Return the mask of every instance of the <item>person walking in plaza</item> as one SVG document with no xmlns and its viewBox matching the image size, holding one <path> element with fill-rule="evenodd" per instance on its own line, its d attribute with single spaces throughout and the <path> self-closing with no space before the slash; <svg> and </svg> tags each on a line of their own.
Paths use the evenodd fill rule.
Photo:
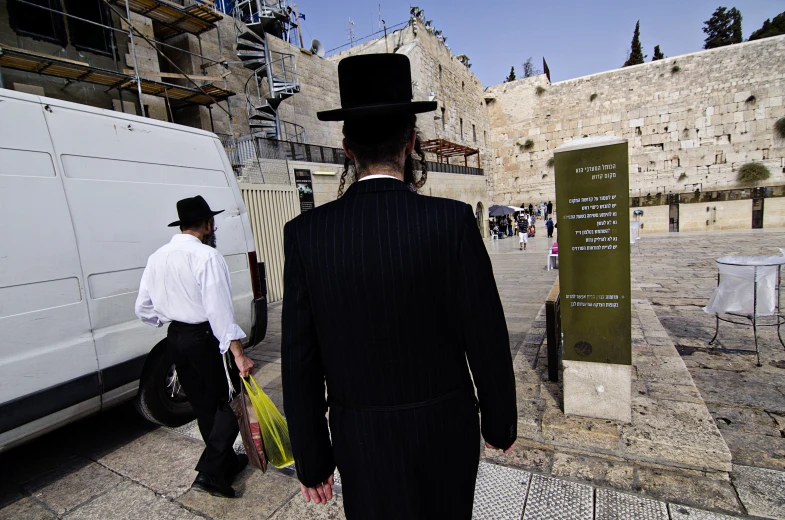
<svg viewBox="0 0 785 520">
<path fill-rule="evenodd" d="M 239 431 L 238 422 L 228 403 L 230 399 L 229 376 L 233 378 L 233 387 L 239 388 L 239 376 L 246 377 L 254 369 L 254 363 L 244 352 L 241 341 L 246 336 L 235 321 L 229 273 L 224 257 L 217 251 L 214 216 L 224 211 L 212 211 L 203 197 L 198 196 L 177 201 L 178 220 L 171 223 L 170 227 L 179 226 L 181 232 L 151 255 L 143 272 L 134 313 L 146 324 L 157 327 L 168 323 L 166 353 L 175 363 L 177 378 L 195 411 L 200 432 L 206 445 L 195 468 L 198 474 L 191 488 L 227 499 L 236 496 L 231 482 L 248 463 L 247 455 L 236 455 L 233 445 Z M 226 359 L 231 351 L 234 366 Z"/>
<path fill-rule="evenodd" d="M 552 238 L 553 234 L 554 224 L 551 218 L 548 218 L 547 222 L 546 220 L 547 236 L 548 238 Z"/>
<path fill-rule="evenodd" d="M 552 215 L 553 211 L 553 205 L 551 201 L 548 201 L 547 206 L 546 204 L 547 213 L 549 216 Z"/>
<path fill-rule="evenodd" d="M 525 250 L 528 242 L 528 221 L 522 218 L 521 218 L 518 223 L 519 247 L 521 250 Z"/>
<path fill-rule="evenodd" d="M 534 213 L 534 208 L 532 203 L 530 203 L 528 207 L 529 211 L 529 215 L 533 215 Z"/>
<path fill-rule="evenodd" d="M 346 519 L 471 519 L 475 481 L 479 462 L 480 432 L 491 449 L 511 450 L 517 436 L 517 409 L 509 337 L 491 263 L 470 206 L 454 200 L 418 195 L 427 178 L 427 166 L 416 127 L 416 114 L 436 110 L 436 102 L 413 102 L 409 59 L 398 53 L 347 57 L 337 65 L 342 108 L 318 113 L 320 121 L 343 121 L 344 146 L 348 160 L 340 180 L 339 198 L 296 217 L 284 227 L 285 260 L 281 358 L 284 407 L 303 498 L 323 504 L 332 497 L 333 472 L 337 464 L 341 477 Z M 427 318 L 449 301 L 456 319 L 446 328 Z M 435 228 L 429 223 L 435 214 L 445 225 Z"/>
</svg>

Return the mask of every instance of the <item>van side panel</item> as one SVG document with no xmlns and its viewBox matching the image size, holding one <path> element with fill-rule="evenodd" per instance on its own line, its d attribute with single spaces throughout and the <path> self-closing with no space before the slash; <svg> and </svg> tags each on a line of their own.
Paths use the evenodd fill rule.
<svg viewBox="0 0 785 520">
<path fill-rule="evenodd" d="M 100 371 L 145 355 L 167 333 L 165 328 L 156 329 L 142 324 L 134 314 L 134 305 L 142 272 L 150 254 L 170 240 L 180 229 L 166 226 L 177 219 L 176 201 L 183 198 L 202 195 L 214 209 L 225 209 L 224 213 L 216 216 L 218 247 L 230 266 L 239 325 L 248 333 L 250 329 L 248 310 L 251 301 L 250 280 L 245 291 L 240 282 L 244 278 L 249 280 L 246 239 L 240 215 L 222 159 L 215 149 L 212 136 L 112 116 L 110 112 L 100 113 L 74 105 L 62 106 L 51 104 L 51 111 L 45 114 L 54 145 L 57 160 L 62 164 L 66 194 L 70 207 L 83 270 L 87 281 L 87 295 Z M 117 385 L 128 383 L 140 375 L 132 372 L 137 363 L 125 363 L 130 368 L 126 377 L 119 373 L 115 379 Z"/>
<path fill-rule="evenodd" d="M 81 403 L 81 410 L 97 409 L 99 392 L 96 357 L 89 318 L 84 281 L 60 171 L 56 163 L 41 104 L 36 96 L 6 96 L 0 90 L 0 121 L 9 123 L 0 125 L 0 219 L 4 223 L 0 245 L 0 390 L 0 434 L 39 418 L 39 428 L 46 428 L 54 419 L 43 418 L 54 411 Z M 0 435 L 1 446 L 7 435 Z"/>
</svg>

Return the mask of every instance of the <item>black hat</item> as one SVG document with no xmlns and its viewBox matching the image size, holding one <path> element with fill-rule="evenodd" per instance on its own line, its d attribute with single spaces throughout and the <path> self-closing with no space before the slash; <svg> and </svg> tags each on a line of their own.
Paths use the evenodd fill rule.
<svg viewBox="0 0 785 520">
<path fill-rule="evenodd" d="M 409 59 L 403 54 L 369 54 L 349 57 L 340 61 L 338 65 L 339 84 L 342 108 L 316 113 L 320 121 L 339 121 L 351 118 L 364 118 L 376 116 L 415 114 L 436 110 L 438 104 L 433 101 L 413 101 L 411 73 Z"/>
<path fill-rule="evenodd" d="M 212 211 L 208 204 L 202 196 L 197 196 L 180 200 L 177 203 L 177 209 L 179 220 L 171 223 L 167 226 L 173 227 L 209 219 L 216 215 L 221 213 L 225 210 L 216 211 Z"/>
</svg>

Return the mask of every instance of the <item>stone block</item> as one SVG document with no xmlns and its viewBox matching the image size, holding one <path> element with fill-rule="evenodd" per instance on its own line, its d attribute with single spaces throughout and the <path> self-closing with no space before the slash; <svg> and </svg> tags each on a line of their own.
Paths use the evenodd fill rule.
<svg viewBox="0 0 785 520">
<path fill-rule="evenodd" d="M 620 435 L 619 426 L 610 420 L 594 419 L 566 415 L 556 408 L 548 408 L 543 412 L 542 425 L 542 434 L 544 439 L 558 445 L 579 448 L 594 448 L 608 452 L 618 449 Z"/>
<path fill-rule="evenodd" d="M 748 514 L 768 518 L 785 518 L 785 473 L 783 472 L 740 465 L 734 465 L 733 469 L 732 478 L 740 499 Z"/>
<path fill-rule="evenodd" d="M 84 459 L 78 459 L 71 464 L 60 468 L 56 471 L 34 480 L 25 485 L 25 491 L 60 515 L 73 510 L 86 502 L 116 486 L 123 480 L 121 476 L 99 465 Z"/>
<path fill-rule="evenodd" d="M 135 520 L 157 519 L 178 520 L 198 520 L 203 516 L 195 514 L 179 505 L 155 494 L 142 486 L 130 481 L 125 481 L 117 487 L 67 515 L 63 518 L 70 520 L 98 520 L 108 518 Z M 228 500 L 215 498 L 216 501 L 230 502 Z"/>
<path fill-rule="evenodd" d="M 572 479 L 623 490 L 632 490 L 634 482 L 634 470 L 633 465 L 623 459 L 610 457 L 592 456 L 577 453 L 557 451 L 554 456 L 551 472 L 553 476 Z"/>
<path fill-rule="evenodd" d="M 626 365 L 617 365 L 564 360 L 563 364 L 564 398 L 564 409 L 566 414 L 614 420 L 626 423 L 630 422 L 631 374 L 631 367 Z"/>
<path fill-rule="evenodd" d="M 670 470 L 663 468 L 655 468 L 637 464 L 635 469 L 636 477 L 636 490 L 655 498 L 698 506 L 703 508 L 718 509 L 735 513 L 742 513 L 733 487 L 730 482 L 724 479 L 703 478 L 696 475 L 682 473 L 677 470 Z"/>
<path fill-rule="evenodd" d="M 541 473 L 546 473 L 550 471 L 553 459 L 553 448 L 545 444 L 530 441 L 519 437 L 510 453 L 506 454 L 498 450 L 485 450 L 485 455 L 484 460 L 495 463 L 534 471 Z"/>
</svg>

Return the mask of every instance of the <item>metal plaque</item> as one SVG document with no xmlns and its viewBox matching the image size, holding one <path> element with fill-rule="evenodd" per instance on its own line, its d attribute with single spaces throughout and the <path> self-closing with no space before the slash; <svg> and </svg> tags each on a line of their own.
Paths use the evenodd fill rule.
<svg viewBox="0 0 785 520">
<path fill-rule="evenodd" d="M 559 266 L 563 359 L 569 360 L 631 365 L 630 243 L 628 146 L 626 140 L 614 137 L 575 140 L 557 149 L 555 154 L 556 198 L 558 220 L 557 237 L 559 252 Z"/>
</svg>

